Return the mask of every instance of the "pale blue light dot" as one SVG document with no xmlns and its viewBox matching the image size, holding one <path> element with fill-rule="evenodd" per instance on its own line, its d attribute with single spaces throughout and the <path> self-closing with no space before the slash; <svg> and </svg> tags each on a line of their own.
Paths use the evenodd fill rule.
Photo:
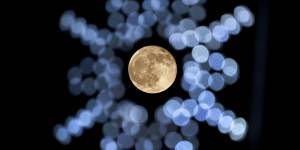
<svg viewBox="0 0 300 150">
<path fill-rule="evenodd" d="M 201 27 L 198 27 L 194 30 L 196 34 L 197 40 L 202 43 L 207 43 L 211 41 L 212 39 L 212 34 L 210 29 L 204 26 L 199 26 Z"/>
<path fill-rule="evenodd" d="M 188 124 L 190 120 L 190 118 L 192 115 L 189 111 L 184 108 L 183 109 L 182 107 L 174 111 L 174 113 L 172 115 L 172 120 L 175 125 L 180 126 L 184 126 Z"/>
<path fill-rule="evenodd" d="M 119 128 L 117 124 L 112 122 L 108 122 L 104 124 L 102 128 L 102 132 L 104 136 L 108 137 L 115 138 L 119 135 Z"/>
<path fill-rule="evenodd" d="M 222 110 L 220 108 L 216 107 L 213 107 L 209 109 L 207 113 L 207 117 L 206 120 L 208 124 L 212 126 L 216 126 L 217 125 L 222 114 Z"/>
<path fill-rule="evenodd" d="M 209 52 L 207 48 L 205 46 L 201 45 L 199 45 L 195 46 L 192 50 L 192 56 L 195 61 L 201 63 L 203 63 L 207 61 L 209 56 Z"/>
<path fill-rule="evenodd" d="M 180 15 L 184 14 L 188 12 L 189 8 L 188 6 L 183 4 L 181 0 L 175 0 L 171 5 L 171 7 L 174 12 L 175 13 Z"/>
<path fill-rule="evenodd" d="M 81 73 L 85 75 L 91 74 L 93 71 L 93 67 L 94 61 L 91 57 L 87 57 L 83 59 L 82 59 L 79 66 Z"/>
<path fill-rule="evenodd" d="M 216 100 L 215 96 L 211 91 L 205 90 L 202 92 L 201 92 L 198 98 L 198 102 L 201 107 L 205 109 L 209 109 L 210 108 L 214 105 Z"/>
<path fill-rule="evenodd" d="M 66 127 L 69 133 L 73 135 L 74 136 L 80 136 L 82 133 L 82 129 L 80 125 L 79 126 L 79 122 L 78 119 L 72 118 L 70 118 L 67 120 Z"/>
<path fill-rule="evenodd" d="M 182 2 L 186 5 L 193 5 L 197 4 L 200 0 L 182 0 Z"/>
<path fill-rule="evenodd" d="M 200 66 L 197 62 L 193 60 L 189 60 L 189 61 L 184 62 L 183 69 L 184 70 L 188 68 L 199 68 Z"/>
<path fill-rule="evenodd" d="M 229 33 L 228 32 L 224 26 L 220 24 L 216 25 L 212 28 L 212 35 L 216 41 L 223 43 L 224 42 L 228 41 L 229 37 Z"/>
<path fill-rule="evenodd" d="M 181 102 L 172 98 L 166 102 L 163 107 L 163 111 L 165 115 L 169 118 L 172 118 L 172 114 L 173 114 L 175 110 L 179 109 L 181 105 Z"/>
<path fill-rule="evenodd" d="M 198 76 L 196 75 L 198 83 L 197 81 L 196 84 L 196 85 L 203 89 L 206 89 L 208 86 L 208 79 L 210 75 L 210 73 L 208 71 L 204 70 L 202 71 L 200 71 Z"/>
<path fill-rule="evenodd" d="M 121 83 L 117 83 L 119 84 L 114 85 L 111 87 L 109 89 L 110 92 L 112 97 L 115 99 L 119 99 L 124 96 L 125 92 L 125 86 Z"/>
<path fill-rule="evenodd" d="M 82 76 L 81 74 L 81 70 L 77 67 L 73 67 L 71 68 L 70 68 L 67 74 L 67 78 L 68 78 L 70 84 L 75 85 L 80 83 L 81 81 Z"/>
<path fill-rule="evenodd" d="M 185 78 L 181 78 L 181 80 L 180 84 L 183 90 L 186 90 L 184 91 L 189 92 L 190 86 L 190 84 L 186 82 L 187 81 L 183 79 Z"/>
<path fill-rule="evenodd" d="M 123 0 L 108 0 L 105 5 L 105 7 L 106 11 L 112 13 L 117 11 L 121 8 L 123 4 Z"/>
<path fill-rule="evenodd" d="M 124 24 L 125 19 L 123 15 L 122 14 L 118 12 L 113 12 L 115 13 L 112 13 L 109 15 L 107 23 L 108 23 L 108 26 L 114 29 L 118 28 L 123 22 Z"/>
<path fill-rule="evenodd" d="M 189 96 L 194 99 L 197 100 L 199 95 L 204 89 L 199 87 L 200 86 L 194 85 L 190 86 L 189 85 L 188 93 L 189 91 Z"/>
<path fill-rule="evenodd" d="M 65 11 L 62 15 L 60 19 L 59 25 L 61 30 L 65 31 L 70 29 L 71 25 L 74 24 L 75 20 L 75 15 L 74 11 Z"/>
<path fill-rule="evenodd" d="M 97 27 L 92 25 L 88 25 L 90 26 L 87 26 L 85 32 L 83 33 L 81 39 L 83 40 L 81 40 L 84 45 L 87 45 L 94 44 L 98 38 Z M 105 45 L 102 43 L 97 43 L 97 44 L 101 45 Z M 97 42 L 99 42 L 98 40 Z"/>
<path fill-rule="evenodd" d="M 235 141 L 239 141 L 243 139 L 245 136 L 247 132 L 247 125 L 246 121 L 242 118 L 236 118 L 233 123 L 232 128 L 230 134 L 229 134 L 231 139 Z"/>
<path fill-rule="evenodd" d="M 193 146 L 192 143 L 191 143 L 188 141 L 184 141 L 186 140 L 182 141 L 181 141 L 176 144 L 175 149 L 176 150 L 193 150 Z"/>
<path fill-rule="evenodd" d="M 194 29 L 196 26 L 196 25 L 195 21 L 189 18 L 184 18 L 186 19 L 182 19 L 179 23 L 179 28 L 181 32 L 184 32 L 185 31 Z"/>
<path fill-rule="evenodd" d="M 213 73 L 213 74 L 209 76 L 208 82 L 211 89 L 215 91 L 219 91 L 224 88 L 225 82 L 223 75 L 222 75 L 219 73 Z"/>
<path fill-rule="evenodd" d="M 90 96 L 94 94 L 95 94 L 96 90 L 95 84 L 95 80 L 93 78 L 87 77 L 89 78 L 85 78 L 82 82 L 81 87 L 82 92 L 87 95 Z"/>
<path fill-rule="evenodd" d="M 205 121 L 207 116 L 208 108 L 203 108 L 203 106 L 201 105 L 199 105 L 198 112 L 196 113 L 195 118 L 196 120 L 201 122 Z"/>
<path fill-rule="evenodd" d="M 156 23 L 157 19 L 157 18 L 153 12 L 149 11 L 145 11 L 139 15 L 138 20 L 139 24 L 143 26 L 150 27 L 154 25 Z"/>
<path fill-rule="evenodd" d="M 169 42 L 173 47 L 174 49 L 179 50 L 183 50 L 185 47 L 185 45 L 182 39 L 182 34 L 180 33 L 174 33 L 172 34 L 171 34 L 169 38 Z"/>
<path fill-rule="evenodd" d="M 147 121 L 148 117 L 148 113 L 146 109 L 144 107 L 140 106 L 134 106 L 134 107 L 130 109 L 129 114 L 129 116 L 130 120 L 134 122 L 135 123 L 145 123 L 143 122 Z"/>
<path fill-rule="evenodd" d="M 117 143 L 110 137 L 106 137 L 102 139 L 101 138 L 100 144 L 100 148 L 104 150 L 117 150 L 118 148 Z"/>
<path fill-rule="evenodd" d="M 184 68 L 184 72 L 183 77 L 186 82 L 192 85 L 193 85 L 197 84 L 197 80 L 198 81 L 201 74 L 200 69 L 199 67 L 189 67 L 185 69 Z"/>
<path fill-rule="evenodd" d="M 142 6 L 144 10 L 148 11 L 152 11 L 151 2 L 151 0 L 145 0 L 142 2 Z"/>
<path fill-rule="evenodd" d="M 186 126 L 181 127 L 180 132 L 181 130 L 182 135 L 184 135 L 186 137 L 191 137 L 195 136 L 198 132 L 199 131 L 199 127 L 197 123 L 195 121 L 191 120 Z"/>
<path fill-rule="evenodd" d="M 191 115 L 195 115 L 197 113 L 198 109 L 198 105 L 196 100 L 192 99 L 186 99 L 188 100 L 184 100 L 182 103 L 182 107 L 189 111 L 189 112 Z"/>
<path fill-rule="evenodd" d="M 224 61 L 224 65 L 223 72 L 226 76 L 230 76 L 231 77 L 236 75 L 238 71 L 238 66 L 237 62 L 233 59 L 229 58 L 226 58 Z"/>
<path fill-rule="evenodd" d="M 233 118 L 231 116 L 227 115 L 222 115 L 222 116 L 219 121 L 218 124 L 218 128 L 220 132 L 225 134 L 226 133 L 230 132 L 233 122 Z"/>
<path fill-rule="evenodd" d="M 197 21 L 201 21 L 205 19 L 206 15 L 206 11 L 204 7 L 200 5 L 195 5 L 189 8 L 189 15 L 193 20 Z"/>
<path fill-rule="evenodd" d="M 78 38 L 84 34 L 86 29 L 86 20 L 83 18 L 77 18 L 73 24 L 71 26 L 71 36 L 74 38 Z"/>
<path fill-rule="evenodd" d="M 123 12 L 128 15 L 129 14 L 133 12 L 137 12 L 139 10 L 139 6 L 140 7 L 138 2 L 133 0 L 127 0 L 123 3 L 122 10 Z"/>
<path fill-rule="evenodd" d="M 104 42 L 106 43 L 110 43 L 112 37 L 112 33 L 107 29 L 100 29 L 98 32 L 98 36 L 106 41 Z"/>
<path fill-rule="evenodd" d="M 238 70 L 236 74 L 232 76 L 227 76 L 229 75 L 224 74 L 224 79 L 226 84 L 231 85 L 235 83 L 236 83 L 239 78 L 239 72 Z"/>
<path fill-rule="evenodd" d="M 198 41 L 196 37 L 196 32 L 195 34 L 194 30 L 188 30 L 184 32 L 183 32 L 182 36 L 182 40 L 185 45 L 185 46 L 189 47 L 193 47 L 197 45 L 198 43 Z"/>
<path fill-rule="evenodd" d="M 144 140 L 143 144 L 144 150 L 154 150 L 154 147 L 152 142 L 150 141 L 152 140 L 147 139 L 145 140 Z"/>
<path fill-rule="evenodd" d="M 132 136 L 136 136 L 141 130 L 141 126 L 138 124 L 131 122 L 126 121 L 122 121 L 122 128 L 124 132 L 125 133 Z"/>
<path fill-rule="evenodd" d="M 127 20 L 126 22 L 131 25 L 138 25 L 138 18 L 139 14 L 136 12 L 131 12 L 129 15 L 128 13 Z"/>
<path fill-rule="evenodd" d="M 251 11 L 245 6 L 237 6 L 236 8 L 235 6 L 234 12 L 234 16 L 241 25 L 245 27 L 249 27 L 253 25 L 254 23 L 254 17 Z"/>
<path fill-rule="evenodd" d="M 229 33 L 233 35 L 237 35 L 240 32 L 241 28 L 240 24 L 238 22 L 232 15 L 228 14 L 225 14 L 221 16 L 221 24 L 227 29 Z"/>
<path fill-rule="evenodd" d="M 150 0 L 151 2 L 150 1 L 151 6 L 154 11 L 162 11 L 167 9 L 165 8 L 167 8 L 169 4 L 169 0 Z"/>
<path fill-rule="evenodd" d="M 91 112 L 86 110 L 82 110 L 84 111 L 80 111 L 78 115 L 78 119 L 79 125 L 85 128 L 90 128 L 92 126 L 93 122 L 93 120 Z"/>
<path fill-rule="evenodd" d="M 170 121 L 170 117 L 166 116 L 163 110 L 163 106 L 162 108 L 161 106 L 157 108 L 155 112 L 155 117 L 156 121 L 160 122 L 161 124 L 165 124 L 170 123 L 171 119 Z"/>
<path fill-rule="evenodd" d="M 65 144 L 65 145 L 70 143 L 71 141 L 71 137 L 67 129 L 64 127 L 60 125 L 56 125 L 58 126 L 55 126 L 54 131 L 54 135 L 55 137 L 60 143 Z"/>
<path fill-rule="evenodd" d="M 182 137 L 179 133 L 175 132 L 170 132 L 165 136 L 164 141 L 166 147 L 171 149 L 175 148 L 176 144 L 183 139 L 182 138 Z"/>
<path fill-rule="evenodd" d="M 117 138 L 117 142 L 119 147 L 123 149 L 129 149 L 134 145 L 134 141 L 133 137 L 124 133 L 120 134 Z"/>
<path fill-rule="evenodd" d="M 215 52 L 216 53 L 212 53 L 209 57 L 208 62 L 210 67 L 215 70 L 217 71 L 221 71 L 223 69 L 224 65 L 224 57 L 221 53 Z"/>
<path fill-rule="evenodd" d="M 69 85 L 68 88 L 69 86 L 69 91 L 72 95 L 76 96 L 80 94 L 82 92 L 81 87 L 81 82 L 79 82 L 75 84 L 73 83 L 74 84 L 69 84 Z"/>
<path fill-rule="evenodd" d="M 215 40 L 217 39 L 211 38 L 211 39 L 207 44 L 206 42 L 206 47 L 211 50 L 220 50 L 220 49 L 222 45 L 222 43 L 217 41 Z"/>
</svg>

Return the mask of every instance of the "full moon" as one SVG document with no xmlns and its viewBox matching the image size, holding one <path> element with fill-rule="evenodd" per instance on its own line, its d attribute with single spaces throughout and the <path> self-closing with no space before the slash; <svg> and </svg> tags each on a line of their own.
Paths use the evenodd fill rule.
<svg viewBox="0 0 300 150">
<path fill-rule="evenodd" d="M 174 58 L 170 52 L 163 48 L 158 46 L 145 46 L 134 53 L 129 62 L 128 69 L 129 76 L 131 80 L 135 87 L 144 92 L 153 94 L 155 93 L 159 93 L 166 90 L 172 85 L 175 80 L 177 72 L 177 67 L 176 62 Z"/>
</svg>

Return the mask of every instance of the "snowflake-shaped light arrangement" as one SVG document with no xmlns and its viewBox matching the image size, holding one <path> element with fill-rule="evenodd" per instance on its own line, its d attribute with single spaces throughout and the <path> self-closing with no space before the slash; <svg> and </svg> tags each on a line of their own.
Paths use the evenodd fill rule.
<svg viewBox="0 0 300 150">
<path fill-rule="evenodd" d="M 206 16 L 206 11 L 202 5 L 206 0 L 176 0 L 172 2 L 168 0 L 144 0 L 141 6 L 136 0 L 107 0 L 105 8 L 110 13 L 107 22 L 108 26 L 115 31 L 107 29 L 99 29 L 94 25 L 90 24 L 83 18 L 77 17 L 73 11 L 67 11 L 62 15 L 59 24 L 62 31 L 70 31 L 72 38 L 79 38 L 83 44 L 89 46 L 92 54 L 97 56 L 97 61 L 90 57 L 83 58 L 79 65 L 71 68 L 68 72 L 69 89 L 72 95 L 83 94 L 89 96 L 97 95 L 88 101 L 85 108 L 79 110 L 75 116 L 67 119 L 64 125 L 57 125 L 54 129 L 54 137 L 63 144 L 69 144 L 72 137 L 77 137 L 81 135 L 84 129 L 91 128 L 96 123 L 103 124 L 102 128 L 103 136 L 99 144 L 100 148 L 110 150 L 134 148 L 138 150 L 152 150 L 161 149 L 164 144 L 166 148 L 180 150 L 188 150 L 197 149 L 199 145 L 197 137 L 199 128 L 197 122 L 206 122 L 211 126 L 216 126 L 221 133 L 228 134 L 232 140 L 237 141 L 242 140 L 247 131 L 247 122 L 242 118 L 237 118 L 233 112 L 225 109 L 220 103 L 216 102 L 216 97 L 212 91 L 216 92 L 221 90 L 227 85 L 233 84 L 237 81 L 239 74 L 238 64 L 234 59 L 225 57 L 220 51 L 213 51 L 220 49 L 221 45 L 227 41 L 231 35 L 236 35 L 241 31 L 241 27 L 251 27 L 254 22 L 254 17 L 247 7 L 243 6 L 235 7 L 233 14 L 224 14 L 219 21 L 212 22 L 209 26 L 197 26 Z M 179 97 L 172 97 L 163 105 L 158 107 L 155 112 L 155 120 L 147 126 L 148 114 L 146 107 L 135 104 L 131 100 L 122 98 L 125 92 L 125 87 L 121 80 L 121 74 L 123 66 L 123 60 L 113 54 L 115 50 L 130 51 L 132 46 L 139 40 L 143 38 L 148 38 L 152 36 L 154 25 L 156 25 L 156 31 L 161 37 L 166 38 L 175 50 L 188 52 L 183 61 L 183 75 L 181 81 L 182 88 L 189 93 L 190 98 L 184 100 Z M 176 131 L 179 126 L 180 130 Z"/>
</svg>

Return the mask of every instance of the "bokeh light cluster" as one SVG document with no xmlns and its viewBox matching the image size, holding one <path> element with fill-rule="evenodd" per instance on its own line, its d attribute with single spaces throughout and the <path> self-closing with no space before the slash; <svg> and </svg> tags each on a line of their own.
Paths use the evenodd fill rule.
<svg viewBox="0 0 300 150">
<path fill-rule="evenodd" d="M 226 134 L 234 141 L 242 140 L 247 132 L 247 124 L 244 118 L 236 117 L 234 112 L 226 109 L 217 99 L 214 93 L 220 91 L 227 85 L 234 84 L 239 78 L 239 65 L 233 58 L 225 57 L 219 50 L 223 43 L 227 42 L 231 36 L 238 35 L 243 27 L 251 27 L 254 23 L 254 16 L 246 6 L 239 6 L 235 7 L 232 14 L 225 14 L 221 16 L 220 20 L 212 22 L 207 26 L 198 26 L 206 17 L 206 10 L 202 5 L 206 0 L 145 0 L 141 2 L 133 0 L 107 0 L 105 8 L 109 13 L 107 21 L 108 28 L 99 28 L 95 25 L 89 24 L 85 18 L 76 16 L 75 12 L 70 10 L 63 13 L 59 22 L 60 30 L 70 32 L 71 37 L 80 39 L 83 45 L 89 46 L 91 53 L 97 57 L 84 57 L 78 65 L 70 68 L 67 75 L 69 83 L 69 90 L 72 95 L 86 95 L 91 97 L 84 108 L 80 109 L 75 115 L 67 118 L 65 123 L 54 126 L 54 136 L 61 144 L 69 144 L 73 137 L 80 137 L 86 129 L 92 128 L 96 122 L 102 124 L 102 138 L 99 142 L 99 149 L 112 150 L 122 149 L 153 150 L 165 148 L 179 150 L 187 150 L 198 149 L 199 145 L 198 134 L 200 129 L 197 123 L 206 121 L 208 125 L 218 128 L 221 133 Z M 137 105 L 129 99 L 123 98 L 126 88 L 121 79 L 122 70 L 124 66 L 122 59 L 114 55 L 116 50 L 127 52 L 131 51 L 134 44 L 141 39 L 151 37 L 153 32 L 157 32 L 161 37 L 167 40 L 176 51 L 188 51 L 183 60 L 183 73 L 181 81 L 181 88 L 189 94 L 189 99 L 183 99 L 175 96 L 170 98 L 155 110 L 154 115 L 155 120 L 150 123 L 148 119 L 149 111 L 143 106 Z"/>
</svg>

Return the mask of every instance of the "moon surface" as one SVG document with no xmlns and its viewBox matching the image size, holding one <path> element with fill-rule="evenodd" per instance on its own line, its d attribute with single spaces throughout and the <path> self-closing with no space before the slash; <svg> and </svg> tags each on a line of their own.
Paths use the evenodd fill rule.
<svg viewBox="0 0 300 150">
<path fill-rule="evenodd" d="M 128 69 L 129 76 L 131 80 L 135 87 L 144 92 L 153 94 L 155 93 L 159 93 L 166 90 L 172 85 L 175 80 L 177 73 L 177 67 L 176 62 L 174 58 L 170 52 L 163 48 L 158 46 L 145 46 L 134 53 L 129 62 Z"/>
</svg>

